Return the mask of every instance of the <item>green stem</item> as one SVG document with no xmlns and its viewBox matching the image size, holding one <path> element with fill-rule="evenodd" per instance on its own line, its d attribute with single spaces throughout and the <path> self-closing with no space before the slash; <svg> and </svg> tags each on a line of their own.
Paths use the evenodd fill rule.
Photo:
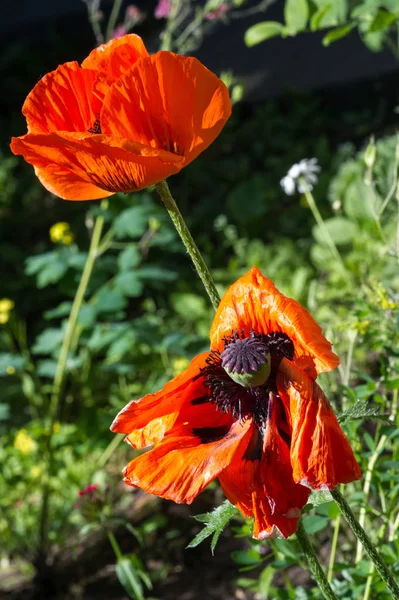
<svg viewBox="0 0 399 600">
<path fill-rule="evenodd" d="M 103 468 L 111 456 L 114 451 L 119 445 L 126 435 L 123 434 L 114 435 L 111 441 L 106 448 L 100 457 L 96 466 L 96 468 Z"/>
<path fill-rule="evenodd" d="M 105 38 L 106 42 L 108 42 L 112 37 L 113 32 L 121 9 L 122 4 L 122 0 L 114 0 L 113 6 L 111 12 L 107 26 Z"/>
<path fill-rule="evenodd" d="M 107 530 L 107 534 L 110 542 L 115 554 L 115 555 L 118 561 L 119 560 L 123 558 L 123 556 L 118 544 L 114 535 L 111 531 Z"/>
<path fill-rule="evenodd" d="M 306 200 L 316 222 L 320 229 L 323 234 L 325 240 L 332 254 L 339 264 L 343 273 L 348 277 L 348 273 L 344 263 L 340 254 L 334 242 L 331 237 L 323 219 L 318 209 L 317 205 L 313 196 L 304 178 L 298 178 L 303 187 Z"/>
<path fill-rule="evenodd" d="M 175 30 L 177 25 L 176 20 L 179 13 L 182 7 L 181 6 L 182 3 L 181 0 L 172 0 L 172 6 L 170 12 L 168 16 L 167 23 L 163 36 L 161 46 L 161 50 L 171 51 L 173 46 L 173 34 Z"/>
<path fill-rule="evenodd" d="M 80 309 L 84 299 L 97 255 L 97 251 L 99 244 L 104 223 L 104 217 L 101 215 L 96 218 L 87 258 L 71 309 L 66 328 L 66 330 L 59 356 L 53 384 L 53 389 L 50 407 L 50 419 L 53 423 L 57 413 L 65 372 L 68 356 Z M 104 201 L 101 206 L 104 207 Z"/>
<path fill-rule="evenodd" d="M 54 455 L 52 445 L 52 440 L 54 424 L 57 416 L 68 356 L 76 327 L 78 316 L 88 285 L 97 255 L 97 251 L 99 244 L 104 223 L 104 217 L 101 215 L 96 219 L 86 261 L 70 312 L 63 341 L 60 352 L 53 384 L 51 400 L 49 410 L 50 425 L 46 441 L 46 447 L 48 459 L 47 471 L 44 477 L 43 486 L 43 490 L 39 526 L 39 552 L 44 555 L 47 549 L 48 535 L 48 518 L 49 502 L 51 493 L 50 486 L 50 482 L 54 464 Z M 107 199 L 100 204 L 103 209 L 107 206 Z"/>
<path fill-rule="evenodd" d="M 302 520 L 300 520 L 296 534 L 297 539 L 301 547 L 303 553 L 308 563 L 314 578 L 318 585 L 323 595 L 326 600 L 337 600 L 337 598 L 330 586 L 311 543 L 306 533 Z"/>
<path fill-rule="evenodd" d="M 364 499 L 364 503 L 366 503 L 370 492 L 373 473 L 376 463 L 383 450 L 388 439 L 388 437 L 385 433 L 380 439 L 369 459 L 363 487 Z M 395 421 L 398 408 L 398 389 L 394 390 L 391 413 L 389 420 L 394 422 Z M 364 529 L 366 514 L 366 509 L 365 504 L 360 508 L 359 517 L 359 525 Z M 356 565 L 361 560 L 362 556 L 362 545 L 360 540 L 358 540 L 357 545 L 355 561 Z M 380 425 L 378 423 L 375 440 L 378 436 L 380 431 Z"/>
<path fill-rule="evenodd" d="M 211 274 L 183 218 L 177 205 L 170 192 L 168 185 L 166 181 L 162 181 L 156 185 L 156 189 L 175 227 L 188 252 L 200 278 L 207 292 L 213 306 L 216 309 L 219 303 L 220 298 Z"/>
<path fill-rule="evenodd" d="M 371 540 L 359 523 L 352 511 L 348 503 L 338 489 L 335 489 L 330 492 L 341 511 L 348 524 L 357 538 L 361 543 L 374 564 L 376 569 L 383 580 L 384 581 L 394 600 L 399 600 L 399 587 L 390 571 Z"/>
<path fill-rule="evenodd" d="M 327 578 L 327 579 L 330 584 L 333 578 L 335 558 L 337 549 L 341 519 L 341 514 L 339 514 L 335 520 L 333 536 L 331 547 L 331 551 L 329 560 L 329 564 Z"/>
</svg>

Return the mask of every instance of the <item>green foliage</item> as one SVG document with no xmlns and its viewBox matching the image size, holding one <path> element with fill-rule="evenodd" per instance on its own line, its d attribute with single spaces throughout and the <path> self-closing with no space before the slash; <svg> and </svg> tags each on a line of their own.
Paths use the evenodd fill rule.
<svg viewBox="0 0 399 600">
<path fill-rule="evenodd" d="M 144 600 L 143 589 L 143 582 L 149 590 L 152 587 L 151 582 L 147 574 L 143 569 L 143 565 L 137 556 L 134 555 L 130 556 L 123 556 L 117 560 L 116 567 L 116 573 L 120 582 L 132 600 Z"/>
<path fill-rule="evenodd" d="M 217 543 L 223 530 L 233 517 L 237 515 L 238 511 L 231 503 L 226 500 L 223 504 L 216 508 L 211 512 L 204 514 L 195 516 L 195 519 L 200 522 L 205 524 L 205 526 L 202 530 L 190 543 L 186 548 L 191 548 L 195 547 L 208 537 L 212 535 L 211 549 L 213 555 Z"/>
<path fill-rule="evenodd" d="M 284 10 L 285 24 L 268 21 L 255 24 L 245 32 L 245 41 L 248 46 L 253 46 L 275 36 L 295 35 L 305 30 L 308 26 L 311 31 L 324 30 L 328 28 L 333 28 L 323 36 L 323 45 L 327 46 L 345 37 L 353 30 L 357 28 L 366 46 L 372 51 L 380 51 L 387 45 L 393 52 L 395 56 L 399 57 L 399 51 L 391 39 L 391 35 L 397 28 L 399 24 L 399 8 L 396 0 L 387 1 L 381 0 L 356 0 L 352 2 L 348 0 L 313 0 L 309 2 L 305 0 L 285 0 Z"/>
</svg>

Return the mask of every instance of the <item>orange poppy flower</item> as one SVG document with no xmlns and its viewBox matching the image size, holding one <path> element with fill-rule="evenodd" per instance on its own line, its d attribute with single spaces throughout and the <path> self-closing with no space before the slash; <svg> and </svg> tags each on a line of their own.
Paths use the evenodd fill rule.
<svg viewBox="0 0 399 600">
<path fill-rule="evenodd" d="M 255 266 L 231 286 L 220 303 L 210 332 L 211 350 L 194 358 L 186 371 L 172 380 L 160 391 L 128 404 L 117 416 L 111 427 L 112 431 L 128 434 L 126 439 L 134 448 L 155 447 L 136 458 L 125 468 L 125 482 L 153 494 L 182 503 L 190 503 L 217 476 L 227 497 L 247 517 L 254 516 L 254 537 L 261 540 L 270 537 L 287 537 L 295 532 L 301 510 L 306 503 L 311 489 L 333 489 L 338 483 L 347 483 L 360 478 L 361 472 L 348 441 L 341 429 L 329 403 L 315 380 L 319 372 L 333 370 L 340 362 L 310 314 L 297 302 L 284 296 Z"/>
<path fill-rule="evenodd" d="M 138 191 L 177 172 L 189 163 L 215 140 L 231 113 L 231 105 L 227 89 L 223 82 L 196 59 L 162 51 L 150 57 L 139 35 L 129 34 L 96 48 L 79 66 L 77 62 L 65 63 L 43 77 L 29 94 L 23 106 L 23 113 L 27 120 L 28 134 L 12 139 L 11 148 L 14 153 L 23 155 L 26 161 L 34 166 L 38 178 L 50 192 L 69 200 L 85 200 L 103 198 L 118 192 Z"/>
</svg>

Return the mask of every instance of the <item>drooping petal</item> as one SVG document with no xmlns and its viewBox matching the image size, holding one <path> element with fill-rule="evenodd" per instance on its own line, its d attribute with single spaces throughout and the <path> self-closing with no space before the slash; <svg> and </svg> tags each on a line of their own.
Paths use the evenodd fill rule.
<svg viewBox="0 0 399 600">
<path fill-rule="evenodd" d="M 60 66 L 55 70 L 45 75 L 36 85 L 26 98 L 22 111 L 27 120 L 28 132 L 33 133 L 48 133 L 57 131 L 72 132 L 87 132 L 93 125 L 101 110 L 101 102 L 91 93 L 96 77 L 96 71 L 80 68 L 77 62 L 69 62 Z"/>
<path fill-rule="evenodd" d="M 235 422 L 230 426 L 212 427 L 212 423 L 208 428 L 195 428 L 195 424 L 187 424 L 175 429 L 151 450 L 134 459 L 126 468 L 124 472 L 124 481 L 128 484 L 142 489 L 149 493 L 180 503 L 191 503 L 195 498 L 231 461 L 236 449 L 249 426 L 249 422 L 245 423 Z"/>
<path fill-rule="evenodd" d="M 98 134 L 58 133 L 30 134 L 12 139 L 11 148 L 14 154 L 22 154 L 27 162 L 35 166 L 42 182 L 49 191 L 67 200 L 83 200 L 101 198 L 117 192 L 137 191 L 157 182 L 179 170 L 179 158 L 170 153 L 144 146 L 129 140 Z"/>
<path fill-rule="evenodd" d="M 203 385 L 203 380 L 199 376 L 201 368 L 205 366 L 205 361 L 209 354 L 205 352 L 195 357 L 186 370 L 167 383 L 162 390 L 153 394 L 149 394 L 138 400 L 130 402 L 119 412 L 111 426 L 113 432 L 130 434 L 137 431 L 133 436 L 129 436 L 129 440 L 135 447 L 140 448 L 153 444 L 162 439 L 166 431 L 173 426 L 183 406 L 189 404 L 208 395 Z"/>
<path fill-rule="evenodd" d="M 288 445 L 281 436 L 278 426 L 278 421 L 281 415 L 282 408 L 275 397 L 270 396 L 269 415 L 263 437 L 253 425 L 238 448 L 231 463 L 219 476 L 220 483 L 228 499 L 247 517 L 254 516 L 254 530 L 253 534 L 256 539 L 264 539 L 272 537 L 286 538 L 295 532 L 302 509 L 306 503 L 309 495 L 309 490 L 293 481 Z"/>
<path fill-rule="evenodd" d="M 212 349 L 224 350 L 223 338 L 235 331 L 243 330 L 245 335 L 249 335 L 252 329 L 257 333 L 263 333 L 282 332 L 288 335 L 294 344 L 295 350 L 294 361 L 313 377 L 322 372 L 334 369 L 340 362 L 338 358 L 331 350 L 331 345 L 325 338 L 320 327 L 305 308 L 296 301 L 285 296 L 277 290 L 272 281 L 263 276 L 257 267 L 252 267 L 248 273 L 236 281 L 227 291 L 220 303 L 215 315 L 210 334 L 211 344 Z"/>
<path fill-rule="evenodd" d="M 105 99 L 101 116 L 102 132 L 110 133 L 138 141 L 146 145 L 170 151 L 184 157 L 184 164 L 188 163 L 213 142 L 220 132 L 231 113 L 231 105 L 227 89 L 223 82 L 196 59 L 182 56 L 169 52 L 158 52 L 157 54 L 141 59 L 113 85 Z"/>
<path fill-rule="evenodd" d="M 112 83 L 128 70 L 141 58 L 148 56 L 148 53 L 142 40 L 137 34 L 128 34 L 119 38 L 113 39 L 106 43 L 94 49 L 82 63 L 82 68 L 95 70 L 107 76 Z"/>
<path fill-rule="evenodd" d="M 284 358 L 280 365 L 277 380 L 278 391 L 290 414 L 290 420 L 292 429 L 290 453 L 294 480 L 313 489 L 333 489 L 337 484 L 353 482 L 361 477 L 361 470 L 355 459 L 352 449 L 340 426 L 328 400 L 319 386 L 305 372 Z"/>
</svg>

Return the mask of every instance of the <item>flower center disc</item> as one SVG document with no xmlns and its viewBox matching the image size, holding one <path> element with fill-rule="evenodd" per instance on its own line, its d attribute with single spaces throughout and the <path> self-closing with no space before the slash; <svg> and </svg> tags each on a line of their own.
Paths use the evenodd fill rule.
<svg viewBox="0 0 399 600">
<path fill-rule="evenodd" d="M 256 387 L 264 384 L 270 376 L 271 368 L 271 356 L 269 350 L 269 345 L 262 340 L 256 337 L 237 339 L 227 345 L 221 355 L 221 365 L 232 380 L 244 387 Z"/>
</svg>

